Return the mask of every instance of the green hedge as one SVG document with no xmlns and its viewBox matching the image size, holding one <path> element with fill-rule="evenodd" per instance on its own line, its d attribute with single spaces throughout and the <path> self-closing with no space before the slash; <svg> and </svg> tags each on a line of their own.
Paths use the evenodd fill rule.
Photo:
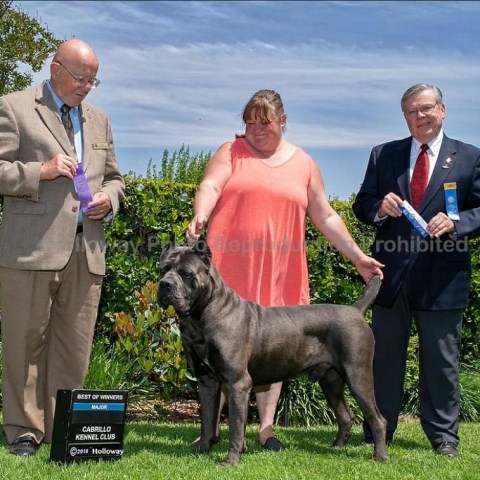
<svg viewBox="0 0 480 480">
<path fill-rule="evenodd" d="M 126 181 L 126 198 L 113 222 L 106 226 L 107 246 L 107 268 L 97 326 L 97 336 L 110 337 L 116 313 L 123 311 L 130 312 L 139 304 L 135 294 L 148 280 L 157 281 L 159 260 L 162 249 L 168 240 L 171 232 L 175 233 L 178 242 L 183 244 L 186 229 L 192 215 L 192 204 L 197 185 L 193 184 L 157 180 L 158 174 L 142 179 L 128 174 Z M 363 291 L 363 283 L 351 264 L 340 255 L 311 224 L 307 222 L 307 254 L 312 302 L 352 303 Z M 480 238 L 470 242 L 472 262 L 472 286 L 469 303 L 464 315 L 462 354 L 462 363 L 470 364 L 480 357 Z M 358 221 L 351 211 L 353 197 L 347 201 L 332 199 L 331 204 L 342 217 L 352 235 L 360 246 L 367 252 L 373 240 L 374 230 Z M 0 195 L 0 222 L 2 215 L 2 199 Z"/>
<path fill-rule="evenodd" d="M 101 304 L 98 330 L 102 335 L 111 333 L 116 312 L 131 311 L 139 304 L 135 294 L 149 280 L 156 282 L 158 278 L 158 264 L 162 249 L 168 241 L 171 232 L 175 233 L 178 243 L 184 243 L 186 228 L 192 216 L 192 204 L 196 189 L 196 185 L 150 179 L 133 178 L 126 176 L 126 199 L 112 224 L 107 227 L 107 270 Z M 307 253 L 312 303 L 326 302 L 331 303 L 350 304 L 362 293 L 364 284 L 351 263 L 343 258 L 309 222 L 307 228 Z M 471 242 L 472 258 L 472 288 L 469 305 L 465 311 L 462 350 L 462 362 L 469 363 L 479 357 L 480 341 L 480 249 L 479 244 L 477 240 Z M 373 240 L 374 229 L 359 222 L 351 212 L 353 198 L 347 201 L 331 200 L 332 206 L 342 217 L 352 235 L 360 246 L 367 252 Z"/>
<path fill-rule="evenodd" d="M 158 282 L 158 265 L 162 249 L 168 240 L 171 232 L 175 233 L 178 243 L 184 243 L 186 229 L 192 215 L 192 203 L 197 185 L 127 177 L 126 182 L 127 193 L 126 200 L 114 221 L 107 231 L 109 250 L 107 260 L 107 270 L 97 330 L 97 335 L 117 346 L 120 351 L 127 345 L 138 345 L 136 349 L 128 352 L 128 359 L 138 366 L 137 376 L 143 371 L 152 380 L 163 385 L 162 395 L 170 397 L 175 389 L 180 396 L 189 390 L 187 378 L 182 372 L 186 364 L 178 360 L 182 358 L 181 348 L 172 351 L 171 345 L 167 346 L 164 339 L 170 335 L 171 315 L 161 314 L 153 300 L 149 303 L 144 300 L 147 296 L 138 292 L 150 281 Z M 351 304 L 361 293 L 365 285 L 352 265 L 339 254 L 309 222 L 307 228 L 307 251 L 312 302 Z M 480 303 L 480 249 L 476 240 L 472 243 L 473 285 L 469 305 L 465 312 L 462 351 L 462 362 L 470 372 L 479 356 L 479 331 L 480 319 L 478 314 Z M 353 198 L 347 201 L 331 200 L 332 205 L 341 216 L 355 239 L 364 250 L 368 251 L 374 237 L 374 229 L 361 224 L 351 212 Z M 404 404 L 412 413 L 417 409 L 418 345 L 416 334 L 412 331 Z M 289 394 L 290 401 L 295 398 L 300 405 L 298 397 L 302 391 L 309 391 L 308 396 L 313 396 L 309 386 L 297 385 L 296 391 Z M 136 332 L 131 339 L 119 336 L 120 331 L 125 335 L 128 329 Z M 158 358 L 169 359 L 171 368 L 158 364 Z M 281 404 L 280 414 L 289 406 Z M 172 342 L 179 341 L 175 336 L 169 337 Z M 293 419 L 296 413 L 290 410 L 290 414 Z M 117 320 L 116 332 L 112 325 Z M 150 371 L 145 365 L 151 365 Z"/>
<path fill-rule="evenodd" d="M 184 242 L 186 228 L 190 220 L 192 200 L 196 187 L 192 185 L 148 179 L 131 178 L 126 176 L 126 198 L 113 222 L 106 227 L 107 247 L 107 270 L 105 278 L 97 328 L 99 334 L 107 334 L 111 331 L 116 312 L 131 311 L 139 304 L 135 294 L 148 280 L 157 281 L 159 260 L 162 250 L 169 239 L 171 232 L 175 233 L 178 243 Z"/>
<path fill-rule="evenodd" d="M 113 222 L 106 226 L 107 246 L 107 268 L 96 331 L 96 343 L 103 343 L 125 363 L 127 373 L 140 391 L 147 392 L 153 388 L 164 398 L 189 395 L 196 388 L 186 367 L 173 311 L 163 312 L 154 302 L 160 255 L 173 231 L 179 244 L 184 243 L 186 228 L 192 216 L 192 206 L 197 184 L 180 182 L 170 171 L 165 182 L 157 172 L 142 179 L 131 174 L 126 176 L 126 198 Z M 307 222 L 307 253 L 312 302 L 350 304 L 362 293 L 364 286 L 354 267 L 339 254 L 311 224 Z M 476 240 L 471 242 L 472 260 L 472 287 L 469 306 L 465 311 L 461 357 L 464 382 L 462 386 L 462 402 L 470 401 L 472 414 L 463 417 L 478 420 L 480 415 L 478 363 L 480 344 L 480 245 Z M 316 404 L 310 400 L 321 397 L 316 386 L 306 386 L 300 378 L 288 384 L 289 391 L 280 402 L 279 415 L 288 416 L 296 423 L 309 423 L 309 417 L 318 417 L 313 412 L 325 409 L 322 403 Z M 342 217 L 352 235 L 364 250 L 368 251 L 374 237 L 374 229 L 358 222 L 351 210 L 353 196 L 349 201 L 331 200 L 332 206 Z M 404 404 L 408 414 L 418 411 L 417 387 L 418 377 L 418 340 L 413 330 L 409 353 Z"/>
</svg>

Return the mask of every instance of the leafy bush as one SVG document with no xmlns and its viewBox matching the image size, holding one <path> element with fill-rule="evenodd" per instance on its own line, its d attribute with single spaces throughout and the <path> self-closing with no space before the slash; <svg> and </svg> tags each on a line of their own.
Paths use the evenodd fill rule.
<svg viewBox="0 0 480 480">
<path fill-rule="evenodd" d="M 115 343 L 116 351 L 123 355 L 125 363 L 129 365 L 129 373 L 131 377 L 141 379 L 146 377 L 149 381 L 155 383 L 159 392 L 164 400 L 168 400 L 186 392 L 188 376 L 186 360 L 182 347 L 182 343 L 174 312 L 172 308 L 163 311 L 156 302 L 158 283 L 148 281 L 139 292 L 135 292 L 138 302 L 132 314 L 121 312 L 116 314 L 114 330 L 117 336 Z"/>
<path fill-rule="evenodd" d="M 326 303 L 351 304 L 363 293 L 364 287 L 363 281 L 352 264 L 339 253 L 316 228 L 308 219 L 306 237 L 311 303 Z M 333 199 L 331 203 L 333 207 L 342 218 L 356 242 L 362 247 L 367 252 L 374 239 L 374 229 L 359 223 L 354 216 L 351 207 L 352 202 Z"/>
<path fill-rule="evenodd" d="M 476 359 L 472 364 L 460 364 L 459 380 L 460 384 L 460 419 L 463 421 L 476 422 L 480 421 L 480 360 Z M 413 335 L 410 341 L 409 350 L 404 388 L 404 394 L 402 408 L 402 412 L 410 416 L 416 417 L 420 415 L 420 406 L 418 394 L 419 376 L 418 335 Z"/>
<path fill-rule="evenodd" d="M 460 371 L 461 403 L 461 419 L 465 421 L 474 422 L 480 422 L 480 360 L 476 359 L 471 365 L 462 365 Z"/>
<path fill-rule="evenodd" d="M 118 352 L 124 351 L 127 359 L 133 363 L 131 371 L 136 383 L 143 374 L 147 383 L 156 382 L 167 396 L 178 396 L 190 391 L 191 382 L 186 370 L 180 347 L 175 317 L 161 311 L 152 304 L 145 310 L 139 291 L 158 280 L 158 265 L 162 249 L 169 239 L 170 232 L 174 233 L 179 243 L 183 245 L 187 226 L 192 216 L 192 207 L 197 183 L 202 176 L 193 173 L 199 164 L 198 158 L 189 163 L 187 148 L 169 158 L 165 152 L 160 171 L 151 166 L 146 178 L 126 176 L 127 197 L 119 213 L 107 230 L 109 253 L 107 260 L 107 271 L 97 331 L 98 336 L 111 339 Z M 312 303 L 332 303 L 351 304 L 362 292 L 365 286 L 352 264 L 344 259 L 311 224 L 307 221 L 306 245 Z M 288 385 L 288 393 L 279 404 L 279 417 L 287 414 L 291 421 L 300 424 L 308 424 L 319 419 L 325 422 L 332 418 L 319 387 L 310 385 L 305 379 L 294 379 Z M 470 304 L 465 313 L 462 349 L 462 363 L 467 366 L 478 357 L 479 346 L 480 268 L 480 249 L 477 241 L 472 241 L 472 290 Z M 418 361 L 417 357 L 418 339 L 413 329 L 410 345 L 405 386 L 404 413 L 416 415 L 418 411 Z M 331 200 L 332 206 L 340 214 L 357 243 L 367 252 L 376 233 L 373 228 L 362 224 L 354 216 L 351 208 L 353 197 L 349 201 Z M 122 322 L 135 330 L 135 336 L 129 337 L 121 328 Z M 178 183 L 176 179 L 188 179 L 189 174 L 196 180 L 191 183 Z M 356 410 L 355 402 L 350 402 L 352 410 Z M 174 374 L 177 360 L 179 371 Z M 155 350 L 162 343 L 161 351 Z M 189 164 L 196 165 L 189 170 Z M 173 345 L 167 347 L 169 340 Z"/>
<path fill-rule="evenodd" d="M 0 0 L 0 7 L 0 88 L 0 95 L 24 89 L 31 85 L 33 77 L 32 72 L 39 72 L 48 58 L 56 51 L 61 42 L 39 20 L 28 15 L 20 9 L 12 6 L 12 0 Z"/>
<path fill-rule="evenodd" d="M 173 182 L 194 184 L 198 185 L 202 179 L 205 168 L 210 158 L 210 153 L 205 154 L 201 153 L 191 155 L 188 146 L 182 145 L 178 152 L 174 151 L 171 156 L 168 150 L 164 150 L 162 157 L 161 163 L 159 168 L 150 160 L 147 167 L 145 178 L 149 180 L 159 180 Z M 134 173 L 128 175 L 133 178 L 143 178 Z"/>
<path fill-rule="evenodd" d="M 281 396 L 278 405 L 276 416 L 277 423 L 290 426 L 311 426 L 321 424 L 335 424 L 336 420 L 333 412 L 328 405 L 319 384 L 310 382 L 306 376 L 300 376 L 283 383 Z M 348 402 L 354 412 L 356 410 L 356 417 L 359 410 L 354 402 Z"/>
<path fill-rule="evenodd" d="M 160 255 L 173 231 L 179 244 L 184 244 L 185 232 L 192 215 L 192 208 L 195 192 L 210 154 L 190 155 L 188 148 L 183 147 L 171 156 L 165 150 L 159 170 L 150 162 L 146 178 L 132 174 L 126 176 L 126 198 L 113 222 L 106 226 L 107 250 L 107 269 L 100 306 L 96 332 L 96 343 L 100 343 L 108 362 L 125 362 L 120 369 L 136 391 L 160 390 L 166 397 L 191 394 L 192 382 L 181 350 L 175 315 L 162 311 L 155 305 L 153 293 L 157 281 Z M 353 266 L 333 248 L 311 223 L 307 222 L 306 243 L 312 303 L 333 303 L 350 304 L 363 292 L 364 284 Z M 478 366 L 480 352 L 480 240 L 472 240 L 470 246 L 472 254 L 472 286 L 469 305 L 465 311 L 461 354 L 462 368 L 462 418 L 478 418 L 479 405 L 476 399 L 480 397 Z M 279 416 L 286 415 L 295 423 L 308 424 L 319 418 L 325 422 L 331 418 L 319 387 L 305 384 L 306 379 L 295 379 L 288 383 L 288 395 L 282 397 L 279 407 Z M 413 329 L 409 350 L 403 411 L 407 414 L 418 414 L 418 361 L 417 357 L 418 339 Z M 353 196 L 347 201 L 331 200 L 332 206 L 342 217 L 353 237 L 364 251 L 368 251 L 374 237 L 374 229 L 359 222 L 352 213 Z M 90 375 L 95 376 L 96 363 L 92 363 Z M 2 212 L 0 195 L 0 219 Z M 353 401 L 352 410 L 356 408 Z"/>
<path fill-rule="evenodd" d="M 113 222 L 106 226 L 107 254 L 107 271 L 105 276 L 97 326 L 97 336 L 110 337 L 116 313 L 122 311 L 128 312 L 138 304 L 138 300 L 134 293 L 149 280 L 157 281 L 158 277 L 158 263 L 162 249 L 170 239 L 170 233 L 174 233 L 179 243 L 184 244 L 186 228 L 192 216 L 192 207 L 195 191 L 211 154 L 199 154 L 191 155 L 188 147 L 182 146 L 179 151 L 175 151 L 170 155 L 168 150 L 164 150 L 160 171 L 150 161 L 145 178 L 131 173 L 125 177 L 126 187 L 125 198 Z"/>
<path fill-rule="evenodd" d="M 89 389 L 98 389 L 102 390 L 119 389 L 134 389 L 137 387 L 131 381 L 131 375 L 129 375 L 128 364 L 119 357 L 110 345 L 97 341 L 94 345 L 90 359 L 89 368 L 84 384 L 84 388 Z"/>
<path fill-rule="evenodd" d="M 195 190 L 195 185 L 184 184 L 126 177 L 126 198 L 113 222 L 106 227 L 107 251 L 107 268 L 99 311 L 100 315 L 97 324 L 97 335 L 109 337 L 116 313 L 122 311 L 128 312 L 138 305 L 138 299 L 134 293 L 149 280 L 154 281 L 158 280 L 158 269 L 161 252 L 170 239 L 170 232 L 174 233 L 179 243 L 183 245 L 187 226 L 191 218 L 191 207 Z"/>
<path fill-rule="evenodd" d="M 277 423 L 290 426 L 311 426 L 321 424 L 335 424 L 336 420 L 333 412 L 328 405 L 318 383 L 311 383 L 304 375 L 284 383 L 276 414 Z M 480 361 L 476 361 L 473 365 L 460 365 L 460 393 L 461 397 L 460 412 L 460 420 L 468 422 L 480 422 Z M 419 417 L 420 409 L 418 394 L 419 364 L 417 356 L 418 344 L 418 336 L 413 336 L 410 343 L 404 389 L 404 395 L 401 414 L 413 417 Z M 354 415 L 357 423 L 363 422 L 363 417 L 360 408 L 347 389 L 345 393 L 346 400 Z"/>
</svg>

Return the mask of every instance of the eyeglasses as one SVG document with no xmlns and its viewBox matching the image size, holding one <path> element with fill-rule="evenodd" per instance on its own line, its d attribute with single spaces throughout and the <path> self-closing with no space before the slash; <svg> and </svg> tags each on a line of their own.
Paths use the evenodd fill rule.
<svg viewBox="0 0 480 480">
<path fill-rule="evenodd" d="M 82 87 L 88 84 L 90 84 L 92 88 L 96 88 L 100 84 L 100 80 L 96 78 L 91 79 L 87 79 L 80 77 L 75 76 L 69 69 L 60 62 L 57 60 L 58 61 L 54 61 L 57 63 L 66 70 L 68 74 L 72 77 L 77 84 Z"/>
<path fill-rule="evenodd" d="M 404 115 L 410 118 L 415 118 L 420 113 L 423 115 L 427 115 L 431 114 L 437 105 L 437 103 L 433 104 L 427 105 L 422 106 L 417 109 L 407 110 L 409 111 L 404 111 Z"/>
</svg>

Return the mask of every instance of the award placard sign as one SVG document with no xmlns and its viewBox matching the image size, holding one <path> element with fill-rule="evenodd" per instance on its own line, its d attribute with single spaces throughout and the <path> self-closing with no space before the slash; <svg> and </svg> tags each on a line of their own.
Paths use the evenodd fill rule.
<svg viewBox="0 0 480 480">
<path fill-rule="evenodd" d="M 77 389 L 75 390 L 58 390 L 55 411 L 50 460 L 62 463 L 68 463 L 89 460 L 116 460 L 121 458 L 123 451 L 123 437 L 128 390 L 93 390 Z"/>
</svg>

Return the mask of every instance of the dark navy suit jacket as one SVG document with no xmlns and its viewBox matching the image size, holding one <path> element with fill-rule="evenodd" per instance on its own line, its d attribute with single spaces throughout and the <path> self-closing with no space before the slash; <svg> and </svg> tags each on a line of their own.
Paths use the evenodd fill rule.
<svg viewBox="0 0 480 480">
<path fill-rule="evenodd" d="M 446 212 L 444 183 L 456 182 L 460 220 L 455 221 L 456 233 L 445 235 L 438 239 L 423 239 L 412 226 L 405 216 L 388 218 L 379 224 L 374 219 L 386 194 L 392 192 L 412 203 L 409 176 L 410 153 L 412 137 L 383 144 L 372 149 L 364 180 L 353 204 L 353 210 L 359 221 L 378 227 L 371 253 L 376 259 L 385 264 L 383 284 L 376 300 L 377 304 L 388 307 L 392 305 L 405 277 L 409 275 L 409 295 L 411 308 L 422 310 L 444 310 L 465 308 L 468 300 L 470 284 L 470 257 L 468 249 L 468 240 L 480 234 L 480 148 L 444 136 L 438 158 L 423 199 L 418 211 L 427 223 L 439 212 Z"/>
</svg>

